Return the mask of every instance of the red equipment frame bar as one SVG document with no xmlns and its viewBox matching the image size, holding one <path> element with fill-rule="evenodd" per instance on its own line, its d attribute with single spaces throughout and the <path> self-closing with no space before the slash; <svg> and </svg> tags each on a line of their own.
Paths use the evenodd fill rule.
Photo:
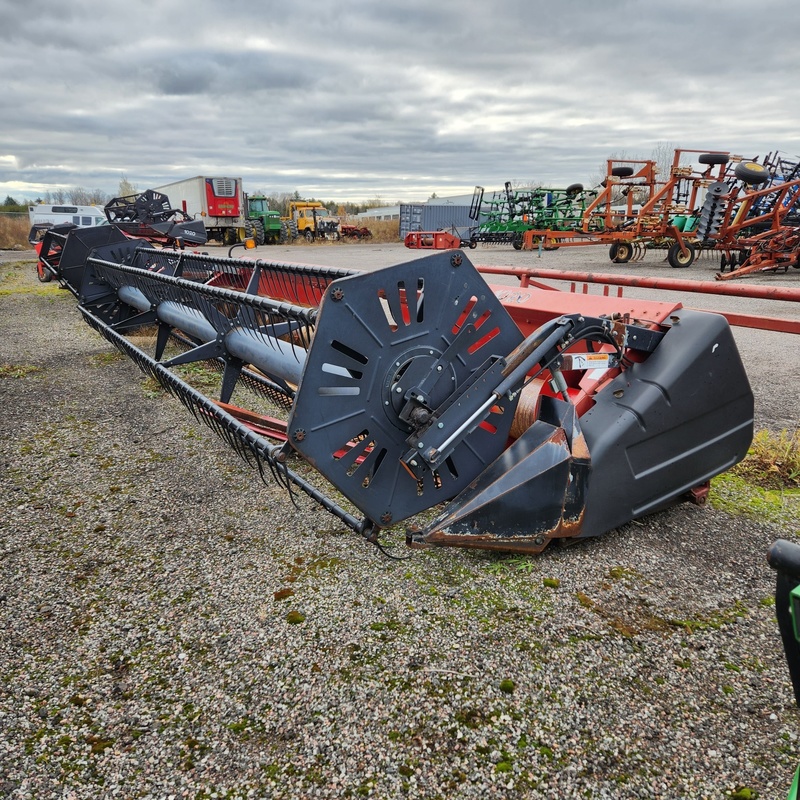
<svg viewBox="0 0 800 800">
<path fill-rule="evenodd" d="M 575 271 L 530 269 L 509 267 L 477 266 L 478 271 L 484 274 L 505 275 L 519 279 L 521 288 L 533 287 L 542 288 L 541 284 L 532 283 L 531 278 L 556 280 L 587 284 L 592 283 L 623 287 L 630 287 L 659 290 L 667 290 L 795 302 L 800 302 L 800 289 L 789 287 L 747 286 L 705 281 L 627 276 L 599 273 L 584 273 Z M 800 335 L 800 319 L 789 319 L 720 311 L 713 311 L 727 319 L 731 325 Z"/>
</svg>

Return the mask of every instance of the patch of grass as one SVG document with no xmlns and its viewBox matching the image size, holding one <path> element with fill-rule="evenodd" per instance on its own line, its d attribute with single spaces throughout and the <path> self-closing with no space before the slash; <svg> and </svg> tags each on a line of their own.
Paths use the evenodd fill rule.
<svg viewBox="0 0 800 800">
<path fill-rule="evenodd" d="M 751 484 L 767 489 L 783 489 L 800 488 L 800 428 L 794 431 L 784 430 L 777 434 L 764 430 L 756 432 L 746 457 L 738 464 L 730 471 L 741 477 Z"/>
<path fill-rule="evenodd" d="M 488 564 L 487 568 L 490 572 L 499 573 L 517 571 L 528 573 L 540 569 L 540 566 L 537 560 L 528 556 L 520 555 L 500 555 L 492 554 L 492 561 Z"/>
<path fill-rule="evenodd" d="M 713 507 L 734 515 L 745 515 L 780 525 L 796 524 L 800 517 L 800 489 L 768 489 L 752 484 L 746 479 L 732 472 L 728 472 L 715 478 L 712 484 L 710 497 Z"/>
<path fill-rule="evenodd" d="M 736 786 L 732 791 L 726 792 L 726 796 L 731 798 L 733 800 L 756 800 L 759 796 L 758 792 L 748 787 L 742 786 Z"/>
<path fill-rule="evenodd" d="M 126 357 L 119 350 L 113 350 L 108 352 L 102 353 L 92 356 L 90 360 L 96 365 L 103 366 L 124 361 Z"/>
<path fill-rule="evenodd" d="M 208 395 L 216 391 L 220 383 L 220 374 L 218 370 L 204 362 L 194 362 L 179 367 L 176 371 L 189 385 L 201 392 Z"/>
<path fill-rule="evenodd" d="M 784 430 L 777 434 L 766 430 L 756 432 L 746 457 L 729 471 L 713 479 L 710 498 L 713 506 L 734 515 L 743 514 L 781 525 L 796 525 L 800 519 L 800 429 L 792 431 Z"/>
<path fill-rule="evenodd" d="M 35 365 L 21 364 L 0 364 L 0 378 L 21 378 L 40 372 L 41 368 Z"/>
<path fill-rule="evenodd" d="M 167 394 L 163 386 L 155 379 L 151 377 L 148 377 L 142 380 L 142 386 L 144 394 L 148 398 L 153 399 L 164 396 Z"/>
</svg>

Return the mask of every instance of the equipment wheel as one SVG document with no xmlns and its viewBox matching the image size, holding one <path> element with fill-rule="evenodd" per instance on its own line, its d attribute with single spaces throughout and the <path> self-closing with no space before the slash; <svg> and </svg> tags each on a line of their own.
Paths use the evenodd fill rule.
<svg viewBox="0 0 800 800">
<path fill-rule="evenodd" d="M 726 154 L 718 153 L 707 153 L 699 155 L 698 162 L 705 165 L 719 165 L 728 163 L 730 157 Z"/>
<path fill-rule="evenodd" d="M 741 162 L 736 165 L 734 172 L 735 176 L 747 184 L 757 184 L 766 182 L 770 179 L 770 175 L 767 169 L 764 165 L 753 162 Z"/>
<path fill-rule="evenodd" d="M 469 249 L 476 249 L 478 243 L 477 239 L 473 237 L 469 241 Z"/>
<path fill-rule="evenodd" d="M 618 243 L 615 242 L 610 245 L 609 252 L 609 257 L 612 262 L 616 259 L 618 247 Z"/>
<path fill-rule="evenodd" d="M 252 220 L 253 236 L 258 247 L 264 245 L 266 237 L 265 231 L 263 223 L 260 219 Z"/>
<path fill-rule="evenodd" d="M 515 234 L 512 240 L 512 245 L 514 249 L 518 251 L 522 250 L 523 244 L 523 239 L 521 234 Z"/>
<path fill-rule="evenodd" d="M 37 277 L 40 282 L 45 283 L 51 282 L 53 277 L 51 272 L 47 269 L 45 267 L 41 261 L 37 261 Z"/>
<path fill-rule="evenodd" d="M 634 173 L 634 168 L 627 166 L 620 166 L 612 168 L 611 175 L 617 177 L 631 177 Z"/>
<path fill-rule="evenodd" d="M 623 264 L 629 262 L 633 254 L 633 247 L 631 243 L 623 241 L 617 243 L 616 255 L 613 259 L 614 263 L 618 263 Z"/>
<path fill-rule="evenodd" d="M 574 183 L 566 188 L 565 193 L 567 198 L 571 199 L 579 194 L 584 191 L 584 186 L 580 183 Z"/>
<path fill-rule="evenodd" d="M 670 265 L 674 268 L 682 268 L 689 267 L 694 261 L 696 253 L 695 246 L 691 243 L 685 242 L 686 253 L 682 253 L 680 244 L 676 242 L 669 247 L 667 259 Z"/>
<path fill-rule="evenodd" d="M 307 242 L 312 242 L 316 239 L 315 238 L 314 232 L 310 229 L 306 229 L 304 235 Z"/>
</svg>

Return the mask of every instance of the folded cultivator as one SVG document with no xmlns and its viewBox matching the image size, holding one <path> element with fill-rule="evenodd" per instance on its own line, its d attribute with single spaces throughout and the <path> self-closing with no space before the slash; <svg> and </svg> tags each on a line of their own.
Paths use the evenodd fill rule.
<svg viewBox="0 0 800 800">
<path fill-rule="evenodd" d="M 800 163 L 776 153 L 767 154 L 762 163 L 723 151 L 676 149 L 664 176 L 654 160 L 608 159 L 605 178 L 592 190 L 577 182 L 564 189 L 534 187 L 514 190 L 509 182 L 502 191 L 487 197 L 482 186 L 475 187 L 469 215 L 476 223 L 465 239 L 435 232 L 411 232 L 406 238 L 407 247 L 441 249 L 482 244 L 511 244 L 516 250 L 602 245 L 609 247 L 609 257 L 615 264 L 642 260 L 650 248 L 665 248 L 667 262 L 676 269 L 690 266 L 701 252 L 720 254 L 718 280 L 727 280 L 756 272 L 784 270 L 800 267 Z"/>
<path fill-rule="evenodd" d="M 708 480 L 744 457 L 752 435 L 753 397 L 726 320 L 671 304 L 488 285 L 461 251 L 444 252 L 370 273 L 214 257 L 155 247 L 112 226 L 71 231 L 41 246 L 42 267 L 76 294 L 83 318 L 268 477 L 313 499 L 345 524 L 375 542 L 381 530 L 407 520 L 406 539 L 411 546 L 449 545 L 539 553 L 552 540 L 594 536 L 691 495 L 702 501 Z M 196 361 L 218 368 L 218 390 L 213 399 L 190 385 L 185 368 Z M 151 346 L 142 345 L 141 328 L 154 330 Z M 251 390 L 255 408 L 243 408 L 244 389 Z"/>
</svg>

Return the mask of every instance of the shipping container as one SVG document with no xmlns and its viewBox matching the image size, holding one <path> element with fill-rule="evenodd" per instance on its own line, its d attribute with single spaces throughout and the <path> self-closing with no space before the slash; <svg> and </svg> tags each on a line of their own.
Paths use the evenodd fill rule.
<svg viewBox="0 0 800 800">
<path fill-rule="evenodd" d="M 469 238 L 469 230 L 478 224 L 469 217 L 470 205 L 459 205 L 433 204 L 424 204 L 406 204 L 400 206 L 400 238 L 404 239 L 409 232 L 422 231 L 434 231 L 443 230 L 458 235 L 462 238 Z"/>
</svg>

